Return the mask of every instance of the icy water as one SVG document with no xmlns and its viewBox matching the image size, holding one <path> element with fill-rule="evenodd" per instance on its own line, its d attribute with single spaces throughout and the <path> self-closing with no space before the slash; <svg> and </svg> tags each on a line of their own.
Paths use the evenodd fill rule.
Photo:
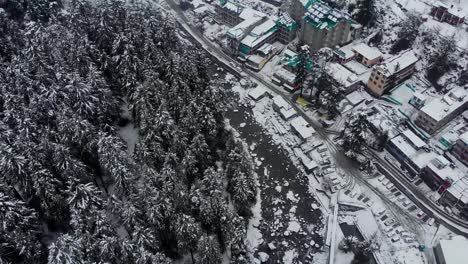
<svg viewBox="0 0 468 264">
<path fill-rule="evenodd" d="M 251 153 L 255 156 L 255 160 L 260 160 L 261 164 L 256 169 L 259 177 L 261 196 L 262 221 L 259 228 L 263 236 L 263 241 L 258 248 L 257 252 L 266 252 L 269 256 L 269 260 L 265 263 L 282 263 L 286 251 L 288 256 L 296 255 L 303 263 L 310 263 L 311 259 L 308 255 L 319 250 L 323 243 L 323 238 L 315 232 L 323 228 L 323 221 L 320 209 L 313 209 L 311 204 L 317 202 L 308 191 L 308 180 L 293 164 L 285 151 L 274 143 L 273 140 L 253 118 L 251 109 L 243 106 L 236 106 L 237 112 L 232 109 L 226 112 L 226 117 L 230 120 L 230 124 L 238 131 L 245 142 L 250 145 L 255 144 L 256 148 Z M 270 250 L 268 244 L 273 245 L 276 249 Z"/>
</svg>

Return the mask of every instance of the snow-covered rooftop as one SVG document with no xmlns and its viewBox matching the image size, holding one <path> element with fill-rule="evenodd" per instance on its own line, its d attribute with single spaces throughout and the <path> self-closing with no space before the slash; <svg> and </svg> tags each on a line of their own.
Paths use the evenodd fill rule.
<svg viewBox="0 0 468 264">
<path fill-rule="evenodd" d="M 442 156 L 438 156 L 430 162 L 427 166 L 437 175 L 442 179 L 445 180 L 449 180 L 453 182 L 455 182 L 467 176 L 466 173 L 466 167 L 462 165 L 462 168 L 457 167 L 453 167 L 446 164 L 448 161 Z"/>
<path fill-rule="evenodd" d="M 342 85 L 347 88 L 356 83 L 360 80 L 359 79 L 355 74 L 344 67 L 340 64 L 336 63 L 329 63 L 326 68 L 328 74 L 339 83 Z"/>
<path fill-rule="evenodd" d="M 383 55 L 377 48 L 368 46 L 368 45 L 364 43 L 360 43 L 352 48 L 354 51 L 361 55 L 369 60 L 373 60 L 378 58 L 382 56 Z"/>
<path fill-rule="evenodd" d="M 426 166 L 430 164 L 433 159 L 437 157 L 437 154 L 433 152 L 427 152 L 421 149 L 420 150 L 416 149 L 412 142 L 407 139 L 405 135 L 401 134 L 401 135 L 394 137 L 391 141 L 393 144 L 395 146 L 409 159 L 420 169 L 422 169 Z M 413 135 L 417 137 L 414 133 Z"/>
<path fill-rule="evenodd" d="M 452 183 L 452 184 L 446 191 L 450 193 L 453 197 L 457 198 L 462 202 L 465 204 L 468 204 L 468 175 L 464 177 L 459 179 Z"/>
<path fill-rule="evenodd" d="M 350 15 L 337 9 L 332 8 L 325 3 L 319 0 L 310 0 L 308 1 L 301 1 L 303 4 L 306 11 L 304 17 L 305 21 L 316 28 L 321 29 L 328 29 L 332 28 L 340 21 L 345 21 L 351 24 L 357 24 L 357 22 L 351 19 Z"/>
<path fill-rule="evenodd" d="M 311 127 L 310 126 L 305 119 L 299 116 L 300 117 L 297 117 L 291 121 L 291 126 L 299 135 L 303 140 L 305 140 L 311 137 L 315 132 L 315 130 Z"/>
<path fill-rule="evenodd" d="M 253 16 L 243 21 L 227 31 L 227 35 L 228 35 L 233 38 L 239 39 L 249 33 L 248 31 L 250 27 L 254 25 L 263 19 L 263 17 L 261 16 Z"/>
<path fill-rule="evenodd" d="M 463 142 L 468 145 L 468 131 L 460 135 L 459 139 Z"/>
<path fill-rule="evenodd" d="M 353 92 L 347 95 L 346 98 L 353 106 L 358 104 L 364 100 L 365 99 L 362 95 L 360 91 L 353 91 Z"/>
<path fill-rule="evenodd" d="M 259 86 L 249 92 L 248 94 L 249 96 L 250 97 L 256 101 L 260 99 L 268 93 L 266 89 L 262 86 Z"/>
<path fill-rule="evenodd" d="M 443 256 L 446 264 L 465 264 L 467 261 L 467 256 L 466 252 L 468 248 L 468 239 L 462 236 L 455 236 L 450 239 L 446 240 L 440 240 L 440 245 Z"/>
<path fill-rule="evenodd" d="M 238 39 L 242 38 L 246 34 L 247 34 L 250 28 L 261 21 L 265 17 L 267 17 L 267 15 L 259 11 L 255 10 L 251 8 L 244 7 L 238 4 L 230 2 L 231 1 L 227 1 L 222 7 L 230 10 L 236 12 L 243 21 L 227 31 L 227 34 L 231 37 Z"/>
<path fill-rule="evenodd" d="M 248 56 L 247 60 L 252 62 L 258 65 L 259 64 L 265 59 L 264 57 L 257 55 L 251 55 L 249 56 Z"/>
<path fill-rule="evenodd" d="M 351 59 L 351 58 L 355 56 L 355 54 L 352 49 L 355 45 L 356 47 L 356 43 L 353 42 L 335 50 L 334 52 L 340 57 L 345 60 Z"/>
<path fill-rule="evenodd" d="M 443 119 L 454 111 L 460 108 L 460 107 L 464 107 L 468 100 L 467 92 L 463 88 L 459 88 L 449 92 L 440 99 L 435 99 L 426 104 L 421 110 L 423 112 L 435 120 L 439 121 Z"/>
<path fill-rule="evenodd" d="M 291 105 L 280 95 L 276 95 L 278 96 L 273 97 L 273 105 L 278 108 L 280 109 L 282 108 L 287 109 L 291 108 Z"/>
<path fill-rule="evenodd" d="M 272 45 L 268 43 L 267 43 L 263 45 L 256 51 L 263 53 L 264 55 L 268 55 L 269 53 L 275 49 L 276 48 Z"/>
<path fill-rule="evenodd" d="M 434 7 L 441 7 L 447 9 L 448 12 L 453 15 L 461 18 L 465 17 L 465 13 L 460 9 L 453 7 L 450 6 L 446 4 L 439 1 L 438 1 L 433 4 Z"/>
<path fill-rule="evenodd" d="M 267 38 L 272 34 L 273 34 L 276 28 L 276 24 L 273 20 L 269 19 L 266 20 L 266 21 L 255 27 L 252 30 L 249 34 L 242 39 L 241 43 L 247 46 L 252 48 L 259 44 Z"/>
<path fill-rule="evenodd" d="M 403 135 L 418 149 L 422 147 L 426 146 L 426 143 L 419 137 L 410 130 L 408 129 L 403 132 Z"/>
<path fill-rule="evenodd" d="M 288 29 L 289 30 L 291 30 L 297 27 L 298 26 L 296 22 L 293 20 L 289 14 L 290 13 L 285 12 L 281 12 L 277 21 L 278 24 L 282 25 Z"/>
<path fill-rule="evenodd" d="M 296 78 L 295 74 L 282 68 L 279 68 L 275 73 L 278 77 L 283 79 L 290 83 L 294 83 L 295 78 Z"/>
<path fill-rule="evenodd" d="M 384 69 L 384 73 L 386 76 L 390 76 L 416 63 L 418 60 L 413 50 L 409 50 L 391 58 L 380 65 L 380 67 Z"/>
<path fill-rule="evenodd" d="M 220 5 L 224 8 L 237 13 L 238 14 L 240 14 L 245 7 L 242 6 L 235 3 L 229 2 L 231 1 L 227 1 L 223 4 L 225 5 Z"/>
</svg>

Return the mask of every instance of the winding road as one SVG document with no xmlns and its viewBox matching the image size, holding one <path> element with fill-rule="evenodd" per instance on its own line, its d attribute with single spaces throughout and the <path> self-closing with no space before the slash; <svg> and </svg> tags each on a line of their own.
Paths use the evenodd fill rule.
<svg viewBox="0 0 468 264">
<path fill-rule="evenodd" d="M 181 28 L 200 44 L 212 58 L 222 64 L 231 73 L 238 77 L 243 77 L 240 71 L 231 65 L 239 65 L 243 72 L 275 93 L 281 95 L 316 131 L 319 136 L 325 141 L 330 151 L 336 160 L 337 164 L 357 181 L 371 189 L 381 198 L 386 202 L 391 203 L 396 210 L 406 218 L 412 218 L 413 221 L 417 220 L 408 211 L 399 207 L 385 195 L 380 192 L 366 180 L 356 168 L 356 164 L 346 157 L 336 144 L 330 137 L 330 135 L 336 135 L 337 131 L 327 129 L 323 128 L 321 124 L 307 115 L 302 108 L 298 107 L 293 98 L 293 95 L 288 93 L 278 86 L 266 80 L 258 74 L 242 67 L 232 58 L 226 54 L 218 47 L 213 44 L 197 29 L 193 27 L 178 5 L 174 0 L 165 0 L 176 15 L 176 18 Z M 447 228 L 458 234 L 468 236 L 468 222 L 460 219 L 446 212 L 439 206 L 419 191 L 405 176 L 400 170 L 379 156 L 376 152 L 369 150 L 368 155 L 373 158 L 378 169 L 403 193 L 415 204 L 428 215 L 436 219 L 439 223 L 443 223 Z"/>
</svg>

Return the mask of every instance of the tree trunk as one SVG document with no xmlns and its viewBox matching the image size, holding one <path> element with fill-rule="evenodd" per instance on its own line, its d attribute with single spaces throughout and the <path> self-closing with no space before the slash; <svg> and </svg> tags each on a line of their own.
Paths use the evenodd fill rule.
<svg viewBox="0 0 468 264">
<path fill-rule="evenodd" d="M 191 258 L 192 260 L 192 264 L 195 264 L 196 263 L 195 260 L 194 256 L 193 251 L 194 250 L 190 249 Z"/>
</svg>

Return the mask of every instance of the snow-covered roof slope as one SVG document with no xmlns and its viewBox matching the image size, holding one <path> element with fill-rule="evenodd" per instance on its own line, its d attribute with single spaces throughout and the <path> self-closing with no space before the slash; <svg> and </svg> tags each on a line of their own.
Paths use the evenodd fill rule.
<svg viewBox="0 0 468 264">
<path fill-rule="evenodd" d="M 385 70 L 385 75 L 390 76 L 397 72 L 406 68 L 413 64 L 415 64 L 418 60 L 413 50 L 409 50 L 391 58 L 387 61 L 380 65 Z"/>
<path fill-rule="evenodd" d="M 460 135 L 459 139 L 466 144 L 468 144 L 468 131 L 466 132 L 461 135 Z"/>
<path fill-rule="evenodd" d="M 446 164 L 444 163 L 451 163 L 442 156 L 438 156 L 429 163 L 427 165 L 432 171 L 442 179 L 445 181 L 449 180 L 453 182 L 455 182 L 463 178 L 467 177 L 466 172 L 467 171 L 462 171 L 467 169 L 464 165 L 462 168 L 457 167 L 453 167 Z"/>
<path fill-rule="evenodd" d="M 280 109 L 282 108 L 287 109 L 291 108 L 290 104 L 284 100 L 284 98 L 280 95 L 276 95 L 278 96 L 273 97 L 273 102 L 274 106 L 275 106 Z"/>
<path fill-rule="evenodd" d="M 277 27 L 275 22 L 271 19 L 267 19 L 266 21 L 255 27 L 252 30 L 244 39 L 242 39 L 241 43 L 247 46 L 252 48 L 254 47 L 263 41 L 275 32 L 276 27 Z"/>
<path fill-rule="evenodd" d="M 249 28 L 259 22 L 263 19 L 263 16 L 260 16 L 254 15 L 238 24 L 232 28 L 228 30 L 227 35 L 233 38 L 239 39 L 249 33 Z"/>
<path fill-rule="evenodd" d="M 448 240 L 440 240 L 440 245 L 444 259 L 446 264 L 463 264 L 467 263 L 467 256 L 466 252 L 468 248 L 468 239 L 462 236 L 455 236 Z"/>
<path fill-rule="evenodd" d="M 403 134 L 415 147 L 419 149 L 420 148 L 426 146 L 426 143 L 419 137 L 410 130 L 408 129 L 403 132 Z"/>
<path fill-rule="evenodd" d="M 297 24 L 291 17 L 288 12 L 281 12 L 277 21 L 276 22 L 280 25 L 284 26 L 285 27 L 289 30 L 292 30 L 298 26 Z"/>
<path fill-rule="evenodd" d="M 292 120 L 291 123 L 292 128 L 296 131 L 303 140 L 310 138 L 315 132 L 315 130 L 307 123 L 305 119 L 299 116 Z"/>
<path fill-rule="evenodd" d="M 354 51 L 360 54 L 369 60 L 373 60 L 378 58 L 382 56 L 383 55 L 377 48 L 368 46 L 368 45 L 364 43 L 360 43 L 352 48 Z"/>
<path fill-rule="evenodd" d="M 350 15 L 337 9 L 332 8 L 327 4 L 319 0 L 308 0 L 304 5 L 304 1 L 302 1 L 303 5 L 306 10 L 304 17 L 305 21 L 316 28 L 321 29 L 329 29 L 334 27 L 337 23 L 341 21 L 345 21 L 351 24 L 357 24 L 357 22 L 351 19 Z"/>
<path fill-rule="evenodd" d="M 443 119 L 454 111 L 462 107 L 467 103 L 468 99 L 467 92 L 463 88 L 459 88 L 449 92 L 440 99 L 434 99 L 424 106 L 421 110 L 423 112 L 435 120 L 439 121 Z"/>
<path fill-rule="evenodd" d="M 339 48 L 334 51 L 338 56 L 345 60 L 351 59 L 351 58 L 355 56 L 355 54 L 352 49 L 356 46 L 356 43 L 353 42 Z"/>
<path fill-rule="evenodd" d="M 260 99 L 266 94 L 268 93 L 266 89 L 262 86 L 259 86 L 249 92 L 248 95 L 253 99 L 256 101 Z"/>
<path fill-rule="evenodd" d="M 345 87 L 347 88 L 359 81 L 358 77 L 352 72 L 347 69 L 341 65 L 337 63 L 329 63 L 326 68 L 328 74 L 339 83 Z"/>
</svg>

